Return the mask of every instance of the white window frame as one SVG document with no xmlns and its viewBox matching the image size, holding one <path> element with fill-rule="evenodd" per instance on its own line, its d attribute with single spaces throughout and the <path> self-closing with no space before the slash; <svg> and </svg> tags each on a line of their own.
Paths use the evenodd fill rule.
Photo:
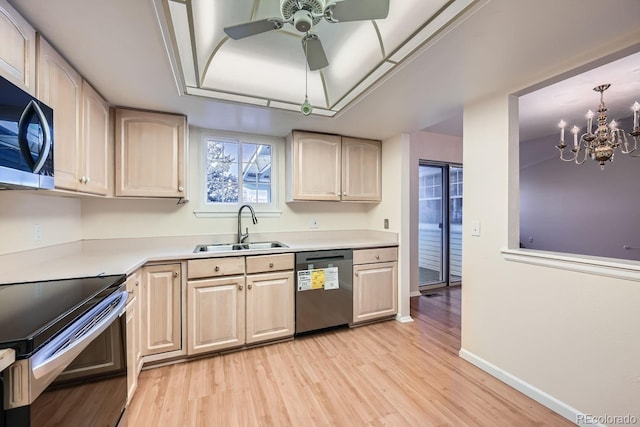
<svg viewBox="0 0 640 427">
<path fill-rule="evenodd" d="M 212 140 L 227 142 L 261 144 L 267 144 L 271 146 L 271 203 L 249 203 L 260 217 L 276 217 L 282 214 L 279 203 L 279 180 L 280 170 L 279 166 L 280 152 L 284 143 L 283 139 L 269 136 L 228 132 L 200 129 L 198 153 L 197 179 L 195 180 L 200 202 L 199 207 L 194 211 L 195 217 L 236 217 L 239 208 L 245 202 L 211 204 L 206 202 L 207 198 L 207 184 L 206 180 L 207 170 L 207 141 Z"/>
</svg>

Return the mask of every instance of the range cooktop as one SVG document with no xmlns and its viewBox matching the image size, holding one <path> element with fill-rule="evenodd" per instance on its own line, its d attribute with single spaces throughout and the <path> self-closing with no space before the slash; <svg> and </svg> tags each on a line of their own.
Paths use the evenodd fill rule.
<svg viewBox="0 0 640 427">
<path fill-rule="evenodd" d="M 0 348 L 15 348 L 17 359 L 27 358 L 40 347 L 80 316 L 119 288 L 126 278 L 126 274 L 99 276 L 0 285 Z"/>
</svg>

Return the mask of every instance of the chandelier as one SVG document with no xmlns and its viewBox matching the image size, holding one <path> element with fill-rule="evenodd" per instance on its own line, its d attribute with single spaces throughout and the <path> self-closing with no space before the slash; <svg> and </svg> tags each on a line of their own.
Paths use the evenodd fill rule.
<svg viewBox="0 0 640 427">
<path fill-rule="evenodd" d="M 639 118 L 640 104 L 636 101 L 631 108 L 633 112 L 633 130 L 627 134 L 624 130 L 619 128 L 615 120 L 607 124 L 607 109 L 603 100 L 604 92 L 611 84 L 604 84 L 594 87 L 594 91 L 600 92 L 600 104 L 597 113 L 597 128 L 593 134 L 593 111 L 589 110 L 586 115 L 587 121 L 587 130 L 578 138 L 580 128 L 574 125 L 571 131 L 573 138 L 573 146 L 570 150 L 572 154 L 568 158 L 564 157 L 564 150 L 567 146 L 564 139 L 566 123 L 563 119 L 559 124 L 561 131 L 560 142 L 556 147 L 560 152 L 560 159 L 566 162 L 574 162 L 579 165 L 584 163 L 589 157 L 593 160 L 599 162 L 602 171 L 606 161 L 612 161 L 616 149 L 620 147 L 620 152 L 635 157 L 640 157 L 640 153 L 633 154 L 637 149 L 640 138 Z M 630 144 L 627 135 L 631 137 L 634 143 Z"/>
</svg>

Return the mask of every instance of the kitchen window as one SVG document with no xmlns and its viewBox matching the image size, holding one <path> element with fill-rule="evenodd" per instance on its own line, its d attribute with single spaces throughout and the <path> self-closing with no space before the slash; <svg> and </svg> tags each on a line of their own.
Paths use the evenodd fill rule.
<svg viewBox="0 0 640 427">
<path fill-rule="evenodd" d="M 278 139 L 265 136 L 207 132 L 203 130 L 201 140 L 202 166 L 200 170 L 200 186 L 201 200 L 200 209 L 196 212 L 196 216 L 226 216 L 230 213 L 235 214 L 242 204 L 251 204 L 257 212 L 268 213 L 277 213 L 277 155 Z"/>
</svg>

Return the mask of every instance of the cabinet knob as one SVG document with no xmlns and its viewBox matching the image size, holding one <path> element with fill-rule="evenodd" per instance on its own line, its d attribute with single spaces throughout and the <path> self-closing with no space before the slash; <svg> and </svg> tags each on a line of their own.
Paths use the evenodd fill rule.
<svg viewBox="0 0 640 427">
<path fill-rule="evenodd" d="M 239 283 L 238 288 L 240 291 L 243 289 L 243 285 L 241 284 L 240 285 Z"/>
<path fill-rule="evenodd" d="M 173 277 L 178 277 L 179 275 L 179 273 L 175 271 L 172 273 Z"/>
<path fill-rule="evenodd" d="M 215 272 L 219 272 L 220 268 L 217 264 L 214 269 Z"/>
<path fill-rule="evenodd" d="M 273 268 L 274 266 L 273 262 L 270 262 L 268 266 L 270 267 L 268 268 Z"/>
<path fill-rule="evenodd" d="M 375 255 L 375 259 L 378 260 L 380 259 L 380 256 L 379 255 Z"/>
<path fill-rule="evenodd" d="M 249 284 L 247 285 L 248 289 L 252 289 L 252 284 Z"/>
<path fill-rule="evenodd" d="M 183 192 L 184 191 L 184 187 L 183 186 L 179 186 L 178 189 L 179 192 Z"/>
<path fill-rule="evenodd" d="M 136 281 L 135 284 L 136 287 L 139 286 L 139 281 Z"/>
<path fill-rule="evenodd" d="M 79 181 L 80 183 L 85 184 L 89 181 L 87 177 L 83 176 L 79 179 Z"/>
<path fill-rule="evenodd" d="M 133 294 L 135 292 L 132 290 L 128 290 L 126 291 L 130 294 Z"/>
<path fill-rule="evenodd" d="M 359 272 L 355 272 L 354 274 L 357 278 L 359 276 Z"/>
</svg>

